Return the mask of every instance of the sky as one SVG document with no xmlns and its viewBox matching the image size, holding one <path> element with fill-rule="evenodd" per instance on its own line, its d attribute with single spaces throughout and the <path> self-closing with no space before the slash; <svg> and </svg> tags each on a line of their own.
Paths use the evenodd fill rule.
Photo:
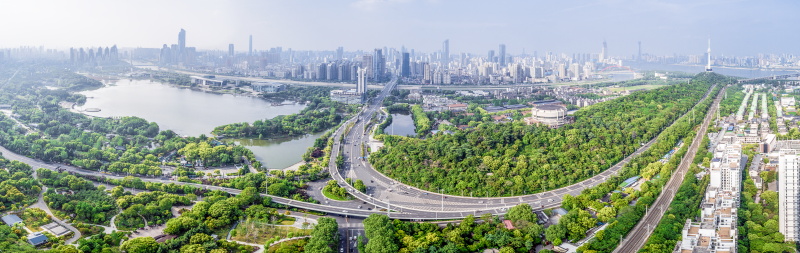
<svg viewBox="0 0 800 253">
<path fill-rule="evenodd" d="M 751 56 L 761 53 L 800 53 L 800 14 L 800 1 L 790 0 L 775 1 L 705 0 L 483 0 L 316 0 L 214 1 L 141 0 L 133 1 L 81 0 L 75 1 L 5 0 L 0 3 L 0 48 L 31 46 L 64 49 L 71 47 L 107 46 L 160 48 L 164 44 L 177 44 L 177 35 L 181 27 L 187 31 L 187 45 L 203 50 L 227 50 L 228 44 L 234 43 L 237 51 L 247 51 L 248 36 L 253 35 L 254 50 L 265 50 L 277 46 L 299 50 L 334 50 L 341 45 L 346 51 L 369 50 L 379 47 L 404 47 L 423 52 L 441 50 L 444 39 L 450 39 L 450 52 L 454 54 L 463 52 L 482 55 L 504 43 L 509 54 L 554 52 L 573 53 L 599 53 L 603 40 L 607 41 L 609 56 L 631 56 L 637 52 L 637 41 L 642 41 L 642 52 L 658 55 L 681 54 L 703 54 L 711 37 L 713 54 L 731 56 Z"/>
</svg>

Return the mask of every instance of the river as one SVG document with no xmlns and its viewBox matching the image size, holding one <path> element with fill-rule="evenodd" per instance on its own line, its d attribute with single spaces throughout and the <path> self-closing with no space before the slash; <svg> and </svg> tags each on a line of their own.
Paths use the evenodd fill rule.
<svg viewBox="0 0 800 253">
<path fill-rule="evenodd" d="M 214 127 L 231 123 L 250 122 L 260 119 L 268 119 L 280 115 L 295 114 L 306 106 L 297 104 L 274 106 L 269 102 L 255 97 L 216 94 L 179 88 L 148 80 L 134 80 L 122 79 L 95 90 L 79 92 L 87 97 L 86 104 L 78 109 L 99 108 L 99 112 L 83 112 L 88 115 L 103 117 L 136 116 L 157 123 L 161 129 L 171 129 L 180 135 L 197 136 L 210 133 Z M 299 162 L 307 147 L 311 147 L 321 133 L 294 138 L 271 140 L 236 140 L 251 149 L 259 160 L 269 168 L 283 168 Z"/>
</svg>

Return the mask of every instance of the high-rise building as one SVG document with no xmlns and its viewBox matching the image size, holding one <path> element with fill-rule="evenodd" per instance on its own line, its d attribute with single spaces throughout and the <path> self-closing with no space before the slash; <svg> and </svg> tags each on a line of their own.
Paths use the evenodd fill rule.
<svg viewBox="0 0 800 253">
<path fill-rule="evenodd" d="M 234 48 L 234 44 L 229 44 L 228 53 L 229 57 L 233 57 L 235 54 Z"/>
<path fill-rule="evenodd" d="M 404 52 L 402 53 L 401 62 L 401 76 L 404 77 L 409 77 L 411 73 L 410 68 L 410 54 L 406 52 Z"/>
<path fill-rule="evenodd" d="M 183 61 L 186 56 L 186 31 L 183 29 L 181 29 L 178 36 L 178 58 L 180 62 L 184 62 Z"/>
<path fill-rule="evenodd" d="M 372 65 L 373 63 L 373 80 L 376 82 L 383 82 L 383 79 L 385 75 L 385 66 L 386 62 L 385 57 L 383 54 L 383 50 L 377 47 L 374 51 Z"/>
<path fill-rule="evenodd" d="M 505 44 L 500 44 L 499 47 L 498 55 L 499 59 L 500 67 L 505 67 L 506 63 L 506 48 Z"/>
<path fill-rule="evenodd" d="M 373 77 L 374 68 L 373 63 L 374 60 L 372 55 L 367 54 L 362 56 L 362 63 L 361 65 L 365 68 L 367 72 L 366 72 L 368 77 L 371 78 Z"/>
<path fill-rule="evenodd" d="M 336 59 L 339 60 L 343 59 L 343 53 L 344 55 L 343 46 L 342 48 L 341 46 L 337 48 L 336 53 Z"/>
<path fill-rule="evenodd" d="M 253 50 L 253 40 L 252 40 L 253 38 L 251 34 L 249 37 L 249 43 L 248 56 L 252 56 Z"/>
<path fill-rule="evenodd" d="M 642 54 L 641 41 L 638 41 L 638 52 L 637 61 L 642 61 Z"/>
<path fill-rule="evenodd" d="M 441 61 L 443 67 L 447 68 L 450 62 L 449 55 L 450 57 L 449 44 L 449 39 L 445 39 L 447 40 L 444 40 L 443 45 Z"/>
<path fill-rule="evenodd" d="M 356 89 L 357 93 L 362 94 L 366 93 L 367 87 L 367 69 L 363 68 L 358 68 L 357 73 L 357 84 Z"/>
<path fill-rule="evenodd" d="M 489 50 L 487 56 L 487 62 L 495 62 L 495 51 L 493 50 Z"/>
<path fill-rule="evenodd" d="M 601 52 L 599 57 L 599 61 L 602 62 L 604 62 L 606 60 L 607 56 L 607 44 L 605 40 L 604 40 L 602 44 Z"/>
<path fill-rule="evenodd" d="M 800 142 L 796 141 L 783 141 L 778 144 L 781 148 L 780 151 L 778 172 L 779 222 L 779 232 L 783 234 L 786 241 L 800 241 L 800 155 Z"/>
</svg>

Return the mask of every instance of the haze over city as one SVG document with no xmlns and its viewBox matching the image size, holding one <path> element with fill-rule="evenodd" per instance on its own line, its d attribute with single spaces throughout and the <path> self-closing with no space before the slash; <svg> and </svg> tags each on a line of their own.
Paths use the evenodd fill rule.
<svg viewBox="0 0 800 253">
<path fill-rule="evenodd" d="M 17 1 L 0 3 L 0 201 L 0 252 L 29 253 L 123 252 L 128 253 L 393 253 L 397 252 L 464 253 L 742 253 L 797 252 L 800 241 L 800 67 L 798 1 L 645 0 L 527 1 L 428 0 L 120 1 Z"/>
<path fill-rule="evenodd" d="M 636 53 L 638 40 L 642 42 L 643 52 L 651 54 L 698 54 L 704 52 L 709 36 L 714 42 L 715 54 L 741 56 L 762 53 L 798 53 L 796 43 L 800 38 L 796 25 L 800 22 L 800 16 L 795 15 L 800 6 L 797 1 L 721 1 L 717 0 L 645 1 L 623 0 L 561 1 L 479 1 L 403 0 L 301 1 L 245 1 L 229 2 L 207 1 L 134 1 L 128 2 L 102 1 L 13 1 L 0 4 L 5 11 L 0 20 L 1 47 L 38 46 L 61 49 L 116 44 L 121 47 L 144 47 L 157 48 L 174 42 L 176 32 L 182 28 L 188 30 L 187 43 L 202 50 L 227 50 L 227 44 L 246 45 L 249 35 L 253 35 L 254 49 L 262 50 L 278 46 L 300 50 L 334 50 L 341 45 L 347 50 L 366 50 L 384 46 L 413 48 L 425 53 L 441 49 L 441 41 L 451 39 L 451 52 L 482 54 L 503 42 L 511 55 L 534 51 L 575 52 L 598 52 L 603 40 L 607 40 L 610 56 L 629 56 Z"/>
</svg>

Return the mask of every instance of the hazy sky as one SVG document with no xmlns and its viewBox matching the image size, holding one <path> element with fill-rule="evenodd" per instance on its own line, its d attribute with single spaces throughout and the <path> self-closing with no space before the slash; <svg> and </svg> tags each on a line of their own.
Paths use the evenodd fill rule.
<svg viewBox="0 0 800 253">
<path fill-rule="evenodd" d="M 441 49 L 443 39 L 450 39 L 451 53 L 468 52 L 482 55 L 504 42 L 510 54 L 553 51 L 558 52 L 598 53 L 604 39 L 608 41 L 609 54 L 617 56 L 629 56 L 636 52 L 636 41 L 642 41 L 644 53 L 660 54 L 703 54 L 706 48 L 706 40 L 710 35 L 715 55 L 754 55 L 758 53 L 800 53 L 800 1 L 666 0 L 559 0 L 537 1 L 512 0 L 361 0 L 180 1 L 162 0 L 112 1 L 70 1 L 4 0 L 0 5 L 0 47 L 39 46 L 62 48 L 88 46 L 155 47 L 177 43 L 178 30 L 187 29 L 187 45 L 203 49 L 227 50 L 228 43 L 234 43 L 237 51 L 247 51 L 247 37 L 252 33 L 256 51 L 278 46 L 300 50 L 332 50 L 341 45 L 348 51 L 387 46 L 397 48 L 401 46 L 427 52 Z"/>
</svg>

